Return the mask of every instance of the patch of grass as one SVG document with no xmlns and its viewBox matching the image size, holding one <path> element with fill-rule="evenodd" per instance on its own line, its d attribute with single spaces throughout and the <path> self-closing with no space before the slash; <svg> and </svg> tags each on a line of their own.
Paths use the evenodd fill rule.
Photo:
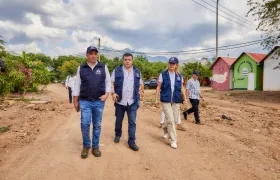
<svg viewBox="0 0 280 180">
<path fill-rule="evenodd" d="M 8 127 L 0 127 L 0 133 L 3 133 L 9 131 L 11 129 Z"/>
</svg>

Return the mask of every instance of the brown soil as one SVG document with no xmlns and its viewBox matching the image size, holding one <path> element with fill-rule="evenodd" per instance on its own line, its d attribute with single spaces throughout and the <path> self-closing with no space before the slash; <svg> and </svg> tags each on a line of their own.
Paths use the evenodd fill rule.
<svg viewBox="0 0 280 180">
<path fill-rule="evenodd" d="M 138 112 L 136 141 L 140 148 L 140 152 L 133 152 L 127 146 L 127 120 L 124 121 L 123 130 L 124 134 L 119 145 L 113 142 L 114 134 L 114 108 L 111 98 L 107 100 L 104 112 L 100 144 L 103 157 L 95 158 L 92 154 L 85 160 L 80 158 L 80 153 L 82 146 L 79 115 L 67 100 L 67 90 L 59 84 L 54 84 L 49 86 L 47 90 L 33 98 L 50 101 L 49 103 L 32 105 L 27 101 L 8 100 L 0 106 L 0 127 L 9 127 L 9 131 L 0 133 L 0 179 L 36 180 L 53 179 L 57 180 L 76 179 L 132 180 L 141 179 L 154 179 L 165 180 L 172 179 L 181 180 L 192 179 L 196 180 L 201 179 L 213 180 L 220 179 L 226 180 L 231 179 L 266 179 L 273 180 L 280 179 L 280 92 L 256 92 L 240 91 L 218 92 L 203 88 L 205 102 L 201 102 L 200 115 L 204 125 L 198 126 L 193 123 L 193 115 L 189 116 L 187 121 L 181 120 L 188 131 L 178 133 L 178 149 L 172 149 L 165 140 L 161 139 L 162 130 L 158 128 L 160 119 L 160 110 L 151 104 L 155 91 L 151 90 L 145 91 L 144 101 L 141 108 Z M 232 120 L 221 119 L 222 114 L 231 118 Z"/>
</svg>

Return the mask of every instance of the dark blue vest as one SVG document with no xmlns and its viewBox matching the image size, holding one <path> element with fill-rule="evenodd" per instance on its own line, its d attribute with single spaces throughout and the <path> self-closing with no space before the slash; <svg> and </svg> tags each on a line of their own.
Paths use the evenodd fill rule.
<svg viewBox="0 0 280 180">
<path fill-rule="evenodd" d="M 162 72 L 162 77 L 163 81 L 161 86 L 160 97 L 160 101 L 162 102 L 171 103 L 180 103 L 182 102 L 181 95 L 182 81 L 182 77 L 179 73 L 178 76 L 176 72 L 175 77 L 175 85 L 173 93 L 173 98 L 171 101 L 171 83 L 169 73 L 167 69 L 166 71 Z"/>
<path fill-rule="evenodd" d="M 88 100 L 92 101 L 95 100 L 99 100 L 99 97 L 105 94 L 106 90 L 105 81 L 106 77 L 105 66 L 103 63 L 97 62 L 99 63 L 95 66 L 93 70 L 89 67 L 87 63 L 81 65 L 80 68 L 81 85 L 80 88 L 80 100 Z"/>
<path fill-rule="evenodd" d="M 122 94 L 123 86 L 124 76 L 123 67 L 122 65 L 116 68 L 114 73 L 115 73 L 114 90 L 116 94 L 117 94 L 119 98 L 118 97 L 118 102 L 120 102 L 122 98 Z M 140 70 L 133 66 L 134 78 L 134 90 L 133 94 L 134 102 L 140 100 L 139 92 L 140 82 Z"/>
</svg>

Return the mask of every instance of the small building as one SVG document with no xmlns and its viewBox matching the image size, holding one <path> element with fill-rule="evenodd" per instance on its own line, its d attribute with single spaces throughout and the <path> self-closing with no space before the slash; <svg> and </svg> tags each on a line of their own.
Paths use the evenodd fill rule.
<svg viewBox="0 0 280 180">
<path fill-rule="evenodd" d="M 214 62 L 210 68 L 211 68 L 213 72 L 212 81 L 212 88 L 216 90 L 228 90 L 233 89 L 233 80 L 232 82 L 233 76 L 233 68 L 231 68 L 233 63 L 236 61 L 236 58 L 222 57 L 218 57 L 215 62 Z"/>
<path fill-rule="evenodd" d="M 280 46 L 275 46 L 263 59 L 261 63 L 263 63 L 263 90 L 266 91 L 280 91 L 280 80 L 278 79 L 280 76 Z"/>
<path fill-rule="evenodd" d="M 261 62 L 266 55 L 267 54 L 249 53 L 243 52 L 236 60 L 233 65 L 234 71 L 234 76 L 233 83 L 234 89 L 245 90 L 262 90 L 263 74 L 263 66 Z"/>
</svg>

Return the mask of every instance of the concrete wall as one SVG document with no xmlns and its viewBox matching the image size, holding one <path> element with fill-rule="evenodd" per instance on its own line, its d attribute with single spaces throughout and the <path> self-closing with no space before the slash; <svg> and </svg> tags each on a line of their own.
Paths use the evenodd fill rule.
<svg viewBox="0 0 280 180">
<path fill-rule="evenodd" d="M 279 54 L 277 57 L 277 50 L 276 50 L 264 61 L 263 80 L 263 90 L 266 91 L 280 91 L 280 58 Z M 280 50 L 280 48 L 278 48 L 278 53 Z"/>
</svg>

